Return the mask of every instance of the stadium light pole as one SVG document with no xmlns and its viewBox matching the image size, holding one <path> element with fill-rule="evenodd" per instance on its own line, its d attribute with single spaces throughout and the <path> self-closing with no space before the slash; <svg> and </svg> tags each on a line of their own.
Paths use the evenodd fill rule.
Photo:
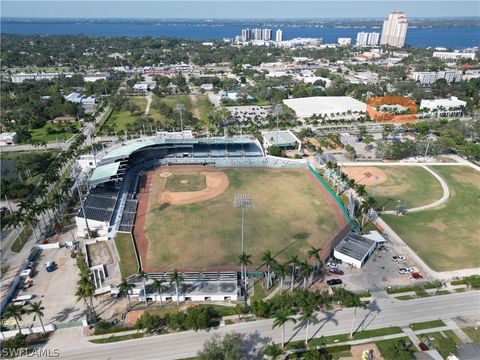
<svg viewBox="0 0 480 360">
<path fill-rule="evenodd" d="M 279 124 L 278 126 L 279 120 L 279 116 L 284 113 L 283 107 L 279 104 L 278 104 L 274 106 L 272 113 L 276 118 L 276 146 L 278 146 L 278 140 Z"/>
<path fill-rule="evenodd" d="M 234 207 L 237 208 L 241 208 L 241 251 L 243 254 L 244 250 L 244 212 L 245 208 L 253 208 L 253 200 L 250 195 L 246 194 L 235 194 L 234 197 Z"/>
<path fill-rule="evenodd" d="M 177 112 L 178 110 L 180 114 L 181 130 L 183 134 L 183 112 L 185 109 L 185 105 L 181 103 L 178 103 L 176 106 Z"/>
</svg>

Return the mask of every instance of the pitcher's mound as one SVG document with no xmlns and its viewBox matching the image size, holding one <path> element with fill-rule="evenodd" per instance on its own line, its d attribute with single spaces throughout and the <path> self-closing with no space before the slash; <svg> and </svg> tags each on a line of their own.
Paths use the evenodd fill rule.
<svg viewBox="0 0 480 360">
<path fill-rule="evenodd" d="M 180 183 L 183 184 L 187 184 L 190 182 L 187 180 L 180 180 Z"/>
</svg>

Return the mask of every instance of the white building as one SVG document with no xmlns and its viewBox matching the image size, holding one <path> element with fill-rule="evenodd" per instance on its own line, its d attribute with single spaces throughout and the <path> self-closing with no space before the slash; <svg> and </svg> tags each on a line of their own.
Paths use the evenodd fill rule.
<svg viewBox="0 0 480 360">
<path fill-rule="evenodd" d="M 297 117 L 304 119 L 311 117 L 313 115 L 326 116 L 332 119 L 339 118 L 346 118 L 350 117 L 354 119 L 366 112 L 366 104 L 359 101 L 351 97 L 345 96 L 318 96 L 314 97 L 296 98 L 282 100 L 283 103 L 294 111 Z"/>
<path fill-rule="evenodd" d="M 459 52 L 448 52 L 443 51 L 439 52 L 435 52 L 433 53 L 433 57 L 442 59 L 443 60 L 457 60 L 462 58 L 467 59 L 474 59 L 476 55 L 475 53 Z"/>
<path fill-rule="evenodd" d="M 378 242 L 369 238 L 350 232 L 335 248 L 334 251 L 334 257 L 338 259 L 347 264 L 349 264 L 356 268 L 361 268 L 373 253 L 377 246 Z"/>
<path fill-rule="evenodd" d="M 109 74 L 107 73 L 102 73 L 96 72 L 98 73 L 88 74 L 84 76 L 84 81 L 87 82 L 94 82 L 100 80 L 106 80 L 109 78 Z"/>
<path fill-rule="evenodd" d="M 405 43 L 406 34 L 408 26 L 407 18 L 403 12 L 393 12 L 389 14 L 388 19 L 384 20 L 382 30 L 380 42 L 381 45 L 389 45 L 395 47 L 403 47 Z"/>
<path fill-rule="evenodd" d="M 463 75 L 461 71 L 448 69 L 447 70 L 438 72 L 438 79 L 446 79 L 448 83 L 453 82 L 458 82 L 462 81 L 463 77 Z"/>
<path fill-rule="evenodd" d="M 5 133 L 0 133 L 0 146 L 13 145 L 17 144 L 18 142 L 18 134 L 15 132 L 3 132 Z"/>
<path fill-rule="evenodd" d="M 27 80 L 51 80 L 59 77 L 61 73 L 20 73 L 16 74 L 12 74 L 10 77 L 12 82 L 15 83 L 21 83 Z M 71 74 L 61 74 L 64 76 L 71 77 Z"/>
<path fill-rule="evenodd" d="M 466 106 L 466 101 L 459 100 L 457 97 L 452 97 L 445 99 L 423 100 L 422 99 L 420 105 L 420 109 L 422 109 L 435 110 L 440 108 L 447 109 L 457 108 Z"/>
<path fill-rule="evenodd" d="M 242 29 L 242 34 L 241 36 L 243 41 L 247 42 L 248 41 L 251 39 L 251 33 L 250 29 Z"/>
<path fill-rule="evenodd" d="M 272 146 L 276 146 L 282 148 L 296 149 L 300 150 L 301 146 L 301 141 L 289 130 L 284 131 L 283 129 L 278 131 L 262 131 L 263 145 L 265 149 L 267 149 Z"/>
<path fill-rule="evenodd" d="M 262 33 L 263 40 L 267 41 L 271 41 L 272 39 L 272 30 L 270 29 L 264 29 L 263 28 Z"/>
<path fill-rule="evenodd" d="M 338 38 L 337 43 L 342 46 L 346 46 L 351 45 L 351 38 Z"/>
<path fill-rule="evenodd" d="M 357 32 L 356 45 L 359 46 L 377 46 L 379 41 L 380 35 L 380 33 L 376 32 L 369 32 L 371 33 L 363 32 L 359 32 L 358 34 Z"/>
<path fill-rule="evenodd" d="M 420 82 L 421 84 L 425 84 L 427 85 L 435 83 L 438 79 L 445 79 L 448 83 L 455 82 L 459 82 L 463 80 L 463 75 L 461 71 L 448 69 L 444 71 L 432 72 L 414 72 L 412 75 L 413 80 Z"/>
<path fill-rule="evenodd" d="M 146 92 L 150 89 L 149 86 L 150 85 L 146 82 L 139 82 L 141 83 L 137 83 L 133 86 L 133 90 L 137 91 L 141 91 Z"/>
<path fill-rule="evenodd" d="M 278 42 L 282 42 L 283 40 L 283 31 L 281 29 L 277 29 L 279 30 L 276 30 L 275 37 L 275 41 Z"/>
</svg>

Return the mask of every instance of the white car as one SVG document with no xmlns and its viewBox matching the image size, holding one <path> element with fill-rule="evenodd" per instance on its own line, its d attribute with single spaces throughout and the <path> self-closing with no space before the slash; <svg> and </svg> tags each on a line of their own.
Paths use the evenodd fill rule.
<svg viewBox="0 0 480 360">
<path fill-rule="evenodd" d="M 327 263 L 327 266 L 331 268 L 337 269 L 338 268 L 338 264 L 334 262 L 331 262 Z"/>
<path fill-rule="evenodd" d="M 400 268 L 398 271 L 399 273 L 403 275 L 404 274 L 408 274 L 414 272 L 414 269 L 410 267 L 408 268 Z"/>
<path fill-rule="evenodd" d="M 405 258 L 404 256 L 396 255 L 397 256 L 392 256 L 392 260 L 396 262 L 398 261 L 402 261 L 406 259 Z"/>
</svg>

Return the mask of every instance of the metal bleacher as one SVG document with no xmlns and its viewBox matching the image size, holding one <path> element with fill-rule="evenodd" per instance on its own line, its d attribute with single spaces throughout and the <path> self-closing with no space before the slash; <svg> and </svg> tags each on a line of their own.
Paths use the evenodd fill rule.
<svg viewBox="0 0 480 360">
<path fill-rule="evenodd" d="M 109 222 L 112 216 L 115 205 L 117 201 L 119 190 L 119 185 L 115 184 L 105 183 L 91 189 L 83 205 L 85 212 L 86 218 L 98 221 Z M 85 217 L 81 208 L 78 215 L 80 217 Z"/>
</svg>

